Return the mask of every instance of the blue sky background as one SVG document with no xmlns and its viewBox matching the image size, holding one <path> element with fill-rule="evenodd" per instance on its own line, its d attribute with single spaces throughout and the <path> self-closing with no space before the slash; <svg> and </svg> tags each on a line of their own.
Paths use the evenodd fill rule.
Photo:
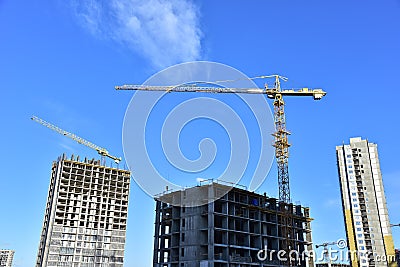
<svg viewBox="0 0 400 267">
<path fill-rule="evenodd" d="M 15 266 L 32 266 L 35 262 L 47 195 L 52 161 L 64 152 L 97 158 L 96 153 L 30 121 L 30 116 L 35 114 L 108 149 L 113 154 L 122 155 L 121 135 L 124 113 L 133 92 L 116 92 L 113 86 L 128 83 L 142 83 L 150 76 L 169 65 L 190 60 L 209 60 L 223 63 L 236 68 L 251 77 L 276 73 L 289 77 L 288 87 L 321 87 L 329 93 L 320 103 L 307 99 L 287 99 L 287 127 L 292 131 L 290 167 L 291 186 L 293 199 L 311 207 L 314 244 L 336 240 L 345 236 L 336 166 L 335 147 L 355 136 L 361 136 L 379 144 L 379 153 L 390 217 L 393 223 L 400 223 L 400 172 L 398 152 L 400 147 L 399 126 L 400 16 L 400 1 L 343 1 L 272 1 L 194 1 L 186 0 L 160 1 L 123 0 L 103 1 L 42 1 L 0 0 L 0 107 L 2 122 L 0 164 L 0 201 L 2 205 L 0 223 L 0 248 L 16 249 Z M 150 266 L 152 254 L 154 202 L 133 182 L 131 192 L 126 249 L 126 266 Z M 276 165 L 259 191 L 277 197 Z M 393 229 L 396 247 L 400 247 L 400 229 Z M 189 133 L 185 134 L 182 145 L 194 145 Z M 223 151 L 227 143 L 215 134 L 215 143 L 221 142 L 219 149 Z M 196 156 L 195 151 L 187 148 L 183 150 L 190 157 Z M 222 157 L 219 161 L 221 170 L 225 161 Z M 212 125 L 209 130 L 220 131 Z"/>
</svg>

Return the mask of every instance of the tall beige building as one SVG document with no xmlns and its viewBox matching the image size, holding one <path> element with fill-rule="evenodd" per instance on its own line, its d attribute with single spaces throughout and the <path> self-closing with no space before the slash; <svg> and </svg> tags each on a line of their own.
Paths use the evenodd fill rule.
<svg viewBox="0 0 400 267">
<path fill-rule="evenodd" d="M 15 252 L 12 250 L 10 250 L 0 249 L 0 267 L 11 267 L 12 265 L 14 254 Z"/>
<path fill-rule="evenodd" d="M 357 137 L 350 139 L 350 145 L 337 146 L 336 150 L 343 209 L 349 250 L 353 252 L 359 251 L 359 256 L 354 258 L 351 262 L 351 267 L 386 266 L 397 266 L 394 262 L 394 245 L 390 225 L 379 161 L 377 147 L 377 145 Z"/>
<path fill-rule="evenodd" d="M 93 266 L 122 267 L 124 260 L 124 251 L 127 221 L 130 180 L 130 171 L 102 166 L 99 161 L 91 160 L 68 159 L 62 155 L 52 166 L 51 178 L 36 265 L 37 267 L 52 266 L 86 267 Z"/>
</svg>

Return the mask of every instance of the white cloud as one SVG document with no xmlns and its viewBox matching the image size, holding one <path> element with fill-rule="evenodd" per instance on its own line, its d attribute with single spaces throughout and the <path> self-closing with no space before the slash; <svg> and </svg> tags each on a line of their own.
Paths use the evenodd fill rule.
<svg viewBox="0 0 400 267">
<path fill-rule="evenodd" d="M 59 145 L 63 148 L 71 153 L 76 153 L 76 150 L 70 146 L 62 142 L 60 142 Z"/>
<path fill-rule="evenodd" d="M 201 39 L 202 35 L 199 24 L 199 12 L 197 7 L 189 0 L 111 0 L 107 1 L 95 0 L 71 0 L 73 8 L 82 25 L 86 28 L 94 35 L 100 38 L 111 39 L 121 44 L 126 45 L 150 60 L 152 64 L 158 67 L 165 67 L 176 63 L 199 59 L 201 52 Z"/>
<path fill-rule="evenodd" d="M 324 206 L 328 208 L 341 208 L 341 204 L 342 205 L 340 196 L 336 197 L 338 198 L 325 199 L 323 203 Z"/>
</svg>

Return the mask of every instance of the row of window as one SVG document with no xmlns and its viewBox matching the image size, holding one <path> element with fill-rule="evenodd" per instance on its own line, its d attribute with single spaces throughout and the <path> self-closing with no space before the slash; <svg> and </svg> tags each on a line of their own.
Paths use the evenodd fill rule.
<svg viewBox="0 0 400 267">
<path fill-rule="evenodd" d="M 81 241 L 94 241 L 92 242 L 98 241 L 111 242 L 115 242 L 124 243 L 126 238 L 122 237 L 112 236 L 92 235 L 87 235 L 77 234 L 79 235 L 64 233 L 59 233 L 57 232 L 52 234 L 52 240 L 55 239 L 76 240 L 74 239 Z"/>
<path fill-rule="evenodd" d="M 124 231 L 115 230 L 109 231 L 111 230 L 95 229 L 79 228 L 71 227 L 53 226 L 53 235 L 55 234 L 54 232 L 73 233 L 71 234 L 77 233 L 81 234 L 94 235 L 116 236 L 124 237 L 126 232 Z"/>
</svg>

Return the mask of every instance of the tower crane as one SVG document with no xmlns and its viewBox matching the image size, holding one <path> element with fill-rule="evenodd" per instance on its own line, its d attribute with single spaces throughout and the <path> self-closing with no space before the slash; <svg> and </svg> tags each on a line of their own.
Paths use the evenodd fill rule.
<svg viewBox="0 0 400 267">
<path fill-rule="evenodd" d="M 324 249 L 323 254 L 323 258 L 328 265 L 328 267 L 331 267 L 331 258 L 329 254 L 329 252 L 327 248 L 328 246 L 332 246 L 338 244 L 338 242 L 326 242 L 318 245 L 316 245 L 316 248 L 323 247 Z"/>
<path fill-rule="evenodd" d="M 311 89 L 307 88 L 297 89 L 281 89 L 281 81 L 287 81 L 287 78 L 279 75 L 271 75 L 267 76 L 261 76 L 256 78 L 275 78 L 275 85 L 270 89 L 266 83 L 264 89 L 256 88 L 222 88 L 210 86 L 185 85 L 173 86 L 160 86 L 138 85 L 129 85 L 115 86 L 115 90 L 130 90 L 153 91 L 182 92 L 224 93 L 234 93 L 257 94 L 266 94 L 269 99 L 274 99 L 274 117 L 276 132 L 272 135 L 276 138 L 273 145 L 275 148 L 275 156 L 277 161 L 278 169 L 279 201 L 286 203 L 291 203 L 289 182 L 288 161 L 289 155 L 288 150 L 290 146 L 288 139 L 289 131 L 286 130 L 286 122 L 284 110 L 285 103 L 282 96 L 312 96 L 315 100 L 319 100 L 327 94 L 321 89 Z"/>
<path fill-rule="evenodd" d="M 36 122 L 60 134 L 70 138 L 75 141 L 97 151 L 102 157 L 107 157 L 112 159 L 116 162 L 115 163 L 119 164 L 122 159 L 115 156 L 110 155 L 108 151 L 106 149 L 96 145 L 74 134 L 64 130 L 42 119 L 32 115 L 31 119 Z"/>
<path fill-rule="evenodd" d="M 281 89 L 281 81 L 287 81 L 287 78 L 279 75 L 269 75 L 255 78 L 275 78 L 274 86 L 270 89 L 266 83 L 264 89 L 256 88 L 222 88 L 211 86 L 199 86 L 195 84 L 172 86 L 129 85 L 115 86 L 115 90 L 129 90 L 152 91 L 181 92 L 223 93 L 266 94 L 268 98 L 273 99 L 274 111 L 275 133 L 273 134 L 274 138 L 275 156 L 277 161 L 278 171 L 278 180 L 280 207 L 281 214 L 280 219 L 280 227 L 282 239 L 281 248 L 289 255 L 290 250 L 295 249 L 294 238 L 292 211 L 289 205 L 291 200 L 290 196 L 289 177 L 288 167 L 289 149 L 290 145 L 288 141 L 288 136 L 290 133 L 286 128 L 286 122 L 284 109 L 285 103 L 282 96 L 311 96 L 315 100 L 319 100 L 327 94 L 321 89 L 311 89 L 307 88 L 295 89 Z M 286 260 L 282 265 L 292 266 L 295 264 L 290 260 Z"/>
</svg>

